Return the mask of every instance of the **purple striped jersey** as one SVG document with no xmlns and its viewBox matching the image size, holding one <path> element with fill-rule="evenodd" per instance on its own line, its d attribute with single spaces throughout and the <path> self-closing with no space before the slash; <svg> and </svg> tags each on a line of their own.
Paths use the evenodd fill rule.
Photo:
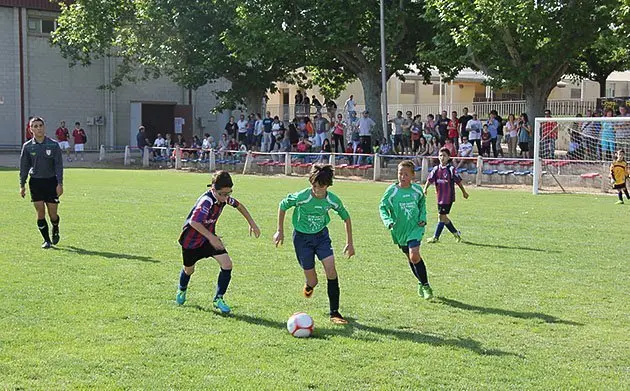
<svg viewBox="0 0 630 391">
<path fill-rule="evenodd" d="M 204 236 L 195 229 L 191 227 L 190 223 L 194 221 L 201 223 L 212 233 L 215 234 L 216 223 L 225 205 L 228 204 L 235 208 L 239 206 L 239 202 L 235 199 L 229 196 L 226 203 L 221 203 L 216 199 L 211 190 L 209 190 L 198 198 L 197 202 L 188 215 L 179 238 L 179 242 L 183 248 L 190 249 L 198 248 L 204 245 L 207 240 Z"/>
<path fill-rule="evenodd" d="M 453 203 L 455 200 L 455 184 L 459 184 L 463 178 L 456 172 L 454 167 L 450 163 L 445 166 L 439 165 L 434 167 L 429 175 L 428 180 L 429 183 L 435 184 L 437 196 L 438 205 L 445 205 Z"/>
</svg>

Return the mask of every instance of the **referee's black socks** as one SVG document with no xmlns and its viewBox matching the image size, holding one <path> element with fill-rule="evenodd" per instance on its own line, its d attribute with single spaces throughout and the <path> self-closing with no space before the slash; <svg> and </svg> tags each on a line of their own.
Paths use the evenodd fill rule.
<svg viewBox="0 0 630 391">
<path fill-rule="evenodd" d="M 37 225 L 40 232 L 45 242 L 50 243 L 51 241 L 49 234 L 49 228 L 46 220 L 45 218 L 43 219 L 38 219 L 37 221 Z"/>
</svg>

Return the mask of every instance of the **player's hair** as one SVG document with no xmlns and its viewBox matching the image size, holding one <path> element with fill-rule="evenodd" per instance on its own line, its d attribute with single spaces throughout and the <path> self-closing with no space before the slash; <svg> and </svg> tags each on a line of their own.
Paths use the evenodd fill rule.
<svg viewBox="0 0 630 391">
<path fill-rule="evenodd" d="M 29 121 L 29 126 L 32 126 L 33 122 L 41 122 L 45 127 L 45 122 L 43 118 L 41 117 L 37 117 L 31 117 Z"/>
<path fill-rule="evenodd" d="M 447 148 L 443 147 L 439 150 L 439 154 L 440 153 L 444 152 L 445 153 L 450 157 L 451 155 L 450 150 Z"/>
<path fill-rule="evenodd" d="M 410 169 L 412 173 L 415 173 L 415 166 L 412 160 L 402 160 L 398 165 L 398 169 L 402 168 L 402 167 Z"/>
<path fill-rule="evenodd" d="M 318 184 L 321 186 L 333 186 L 333 181 L 334 173 L 333 166 L 328 164 L 314 164 L 311 169 L 311 172 L 309 178 L 309 182 L 312 184 Z"/>
<path fill-rule="evenodd" d="M 233 187 L 233 182 L 229 172 L 225 171 L 219 171 L 214 174 L 212 181 L 212 185 L 213 184 L 215 189 L 218 190 L 228 187 Z"/>
</svg>

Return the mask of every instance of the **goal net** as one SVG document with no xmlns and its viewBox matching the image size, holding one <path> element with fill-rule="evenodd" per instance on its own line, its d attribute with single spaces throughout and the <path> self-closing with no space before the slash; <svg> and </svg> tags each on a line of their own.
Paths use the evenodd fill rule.
<svg viewBox="0 0 630 391">
<path fill-rule="evenodd" d="M 533 177 L 533 193 L 537 194 L 540 190 L 557 192 L 580 191 L 591 191 L 598 189 L 605 191 L 611 188 L 609 177 L 611 163 L 617 150 L 623 149 L 627 154 L 630 149 L 630 117 L 592 117 L 548 118 L 535 118 L 533 143 L 533 156 L 534 160 Z"/>
</svg>

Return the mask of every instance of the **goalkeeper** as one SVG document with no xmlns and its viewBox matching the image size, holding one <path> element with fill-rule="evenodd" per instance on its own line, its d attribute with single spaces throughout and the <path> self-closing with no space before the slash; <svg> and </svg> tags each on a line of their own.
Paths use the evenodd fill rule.
<svg viewBox="0 0 630 391">
<path fill-rule="evenodd" d="M 615 204 L 624 204 L 622 190 L 625 194 L 627 199 L 630 200 L 630 195 L 626 186 L 626 179 L 628 176 L 628 165 L 625 159 L 625 153 L 623 149 L 621 149 L 616 152 L 616 159 L 612 163 L 610 167 L 610 175 L 611 181 L 613 185 L 613 189 L 617 190 L 619 199 Z"/>
</svg>

